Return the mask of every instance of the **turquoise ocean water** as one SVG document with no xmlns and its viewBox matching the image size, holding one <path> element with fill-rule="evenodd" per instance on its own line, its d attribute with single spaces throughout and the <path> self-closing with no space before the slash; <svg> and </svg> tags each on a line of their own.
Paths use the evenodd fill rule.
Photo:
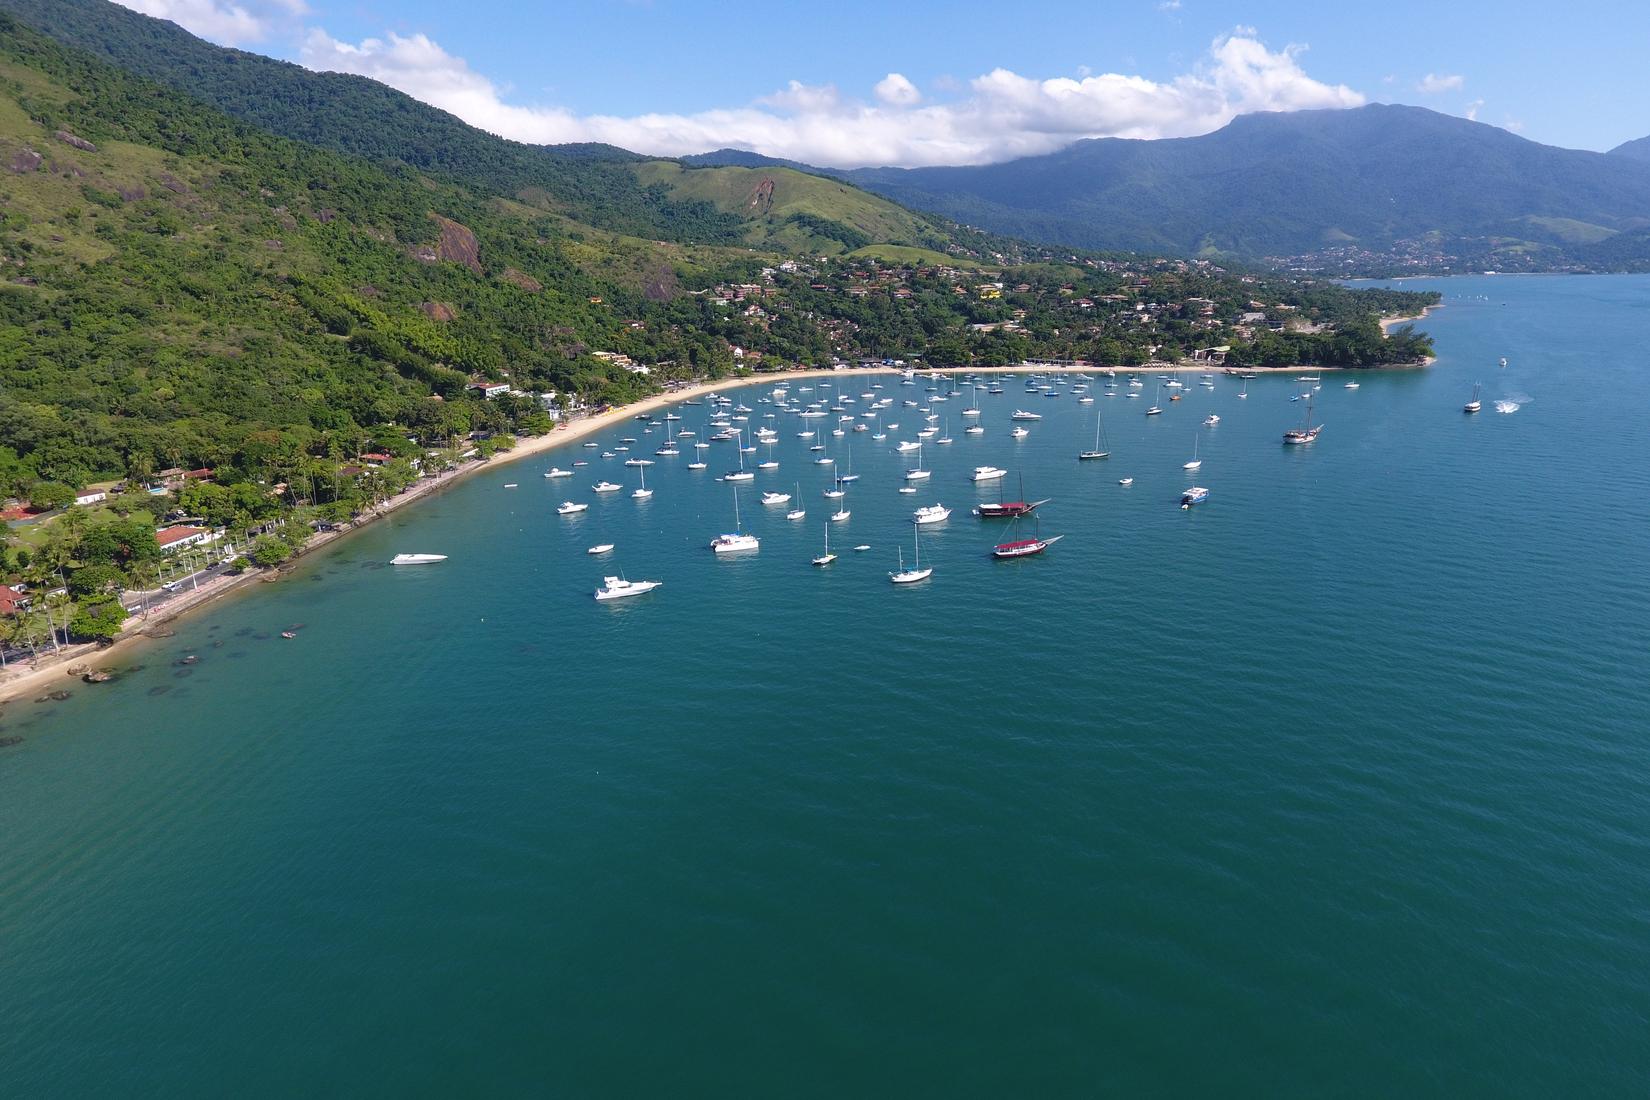
<svg viewBox="0 0 1650 1100">
<path fill-rule="evenodd" d="M 1650 1080 L 1650 480 L 1642 453 L 1650 391 L 1650 277 L 1439 280 L 1448 305 L 1427 320 L 1441 357 L 1430 371 L 1323 377 L 1316 445 L 1279 445 L 1303 411 L 1289 379 L 1219 380 L 1147 420 L 1150 399 L 1045 400 L 1005 376 L 1003 396 L 981 396 L 986 435 L 964 436 L 961 398 L 938 406 L 956 443 L 925 452 L 935 475 L 916 497 L 896 494 L 917 410 L 881 445 L 853 436 L 852 519 L 832 529 L 837 565 L 816 571 L 829 478 L 782 419 L 777 473 L 762 473 L 740 502 L 759 554 L 715 561 L 705 544 L 732 523 L 728 443 L 696 474 L 665 458 L 648 471 L 652 502 L 588 494 L 597 476 L 633 485 L 635 472 L 576 448 L 486 472 L 197 619 L 133 658 L 143 668 L 56 705 L 8 707 L 0 732 L 27 738 L 0 755 L 0 1087 L 9 1095 L 1241 1095 L 1626 1095 Z M 1040 559 L 994 563 L 966 471 L 988 462 L 1023 476 L 1045 533 L 1068 536 Z M 933 580 L 906 590 L 887 583 L 913 507 L 939 500 L 956 512 L 922 541 Z M 628 604 L 597 605 L 590 592 L 612 567 L 665 586 Z M 1210 503 L 1187 513 L 1175 506 L 1195 436 Z M 800 482 L 807 520 L 791 524 L 757 492 Z M 1078 464 L 1103 411 L 1113 458 Z M 451 555 L 428 570 L 384 566 L 403 550 Z M 1044 414 L 1020 444 L 1007 437 L 1015 406 Z M 576 520 L 552 514 L 564 497 L 593 501 Z M 767 386 L 732 391 L 762 417 Z M 584 554 L 597 541 L 618 544 L 609 567 Z M 539 475 L 589 458 L 571 482 Z M 1460 412 L 1479 379 L 1486 411 Z M 927 397 L 889 376 L 884 395 Z"/>
</svg>

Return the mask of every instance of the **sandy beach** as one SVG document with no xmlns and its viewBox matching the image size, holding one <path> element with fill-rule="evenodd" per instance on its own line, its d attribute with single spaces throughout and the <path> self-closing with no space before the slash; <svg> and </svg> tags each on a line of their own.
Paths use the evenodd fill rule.
<svg viewBox="0 0 1650 1100">
<path fill-rule="evenodd" d="M 309 556 L 398 509 L 444 489 L 479 471 L 528 459 L 577 442 L 621 422 L 686 401 L 724 391 L 802 379 L 886 376 L 898 372 L 894 367 L 813 369 L 774 372 L 690 384 L 600 413 L 564 422 L 545 436 L 519 438 L 515 448 L 484 461 L 473 461 L 420 482 L 361 516 L 346 529 L 316 534 L 294 558 Z M 255 584 L 279 580 L 291 563 L 277 570 L 253 569 L 240 574 L 223 574 L 154 610 L 147 618 L 134 614 L 120 637 L 110 644 L 81 643 L 44 653 L 35 661 L 15 663 L 0 675 L 0 703 L 39 697 L 49 692 L 78 687 L 81 670 L 111 667 L 130 657 L 135 647 L 161 633 L 161 627 L 225 596 Z M 927 376 L 939 374 L 987 374 L 1102 373 L 1109 368 L 1123 374 L 1204 373 L 1219 369 L 1209 364 L 1150 364 L 1132 368 L 1065 367 L 1024 364 L 1018 365 L 921 372 Z M 1282 367 L 1254 369 L 1260 374 L 1289 374 L 1341 368 Z M 1383 319 L 1383 328 L 1418 318 Z"/>
<path fill-rule="evenodd" d="M 1416 314 L 1382 318 L 1379 323 L 1383 334 L 1389 334 L 1393 328 L 1403 324 L 1422 320 L 1433 311 L 1444 307 L 1440 304 L 1425 307 L 1420 313 Z"/>
</svg>

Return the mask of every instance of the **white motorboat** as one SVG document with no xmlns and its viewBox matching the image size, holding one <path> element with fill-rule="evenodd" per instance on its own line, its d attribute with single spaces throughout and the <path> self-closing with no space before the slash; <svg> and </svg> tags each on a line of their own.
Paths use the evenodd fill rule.
<svg viewBox="0 0 1650 1100">
<path fill-rule="evenodd" d="M 919 508 L 913 512 L 913 521 L 919 525 L 931 525 L 941 523 L 947 520 L 951 514 L 951 510 L 937 503 L 935 505 Z"/>
<path fill-rule="evenodd" d="M 395 566 L 432 564 L 447 560 L 447 555 L 435 554 L 404 553 L 396 555 L 390 563 Z"/>
<path fill-rule="evenodd" d="M 1042 419 L 1042 415 L 1017 409 L 1011 414 L 1011 419 L 1017 421 L 1037 421 Z"/>
<path fill-rule="evenodd" d="M 999 479 L 1006 476 L 1006 470 L 991 466 L 980 466 L 975 469 L 970 479 L 976 483 Z"/>
<path fill-rule="evenodd" d="M 643 581 L 631 582 L 621 577 L 604 576 L 603 586 L 595 591 L 594 596 L 599 601 L 606 601 L 644 594 L 660 586 L 663 581 Z"/>
<path fill-rule="evenodd" d="M 601 555 L 611 552 L 614 548 L 614 544 L 598 544 L 587 549 L 587 555 Z"/>
<path fill-rule="evenodd" d="M 620 490 L 622 486 L 604 480 L 595 484 L 592 488 L 592 491 L 599 494 L 615 492 Z"/>
<path fill-rule="evenodd" d="M 545 472 L 543 476 L 548 479 L 565 478 L 572 477 L 574 473 L 570 470 L 564 470 L 557 467 L 552 467 L 549 471 Z"/>
<path fill-rule="evenodd" d="M 778 505 L 788 503 L 791 499 L 791 495 L 773 491 L 768 491 L 763 493 L 761 500 L 764 505 Z"/>
<path fill-rule="evenodd" d="M 578 503 L 567 501 L 557 508 L 557 515 L 570 515 L 583 512 L 587 510 L 589 505 L 585 503 Z"/>
</svg>

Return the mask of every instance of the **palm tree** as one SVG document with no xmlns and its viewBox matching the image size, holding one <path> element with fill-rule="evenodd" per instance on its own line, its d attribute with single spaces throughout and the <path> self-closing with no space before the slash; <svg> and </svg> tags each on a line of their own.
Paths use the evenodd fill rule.
<svg viewBox="0 0 1650 1100">
<path fill-rule="evenodd" d="M 158 578 L 158 570 L 154 563 L 148 561 L 134 562 L 128 571 L 132 584 L 140 589 L 141 594 L 142 617 L 146 620 L 149 614 L 151 597 Z"/>
</svg>

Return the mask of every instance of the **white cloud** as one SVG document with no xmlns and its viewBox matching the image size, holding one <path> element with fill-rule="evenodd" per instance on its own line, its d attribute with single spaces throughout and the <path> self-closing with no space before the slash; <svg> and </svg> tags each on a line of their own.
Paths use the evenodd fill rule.
<svg viewBox="0 0 1650 1100">
<path fill-rule="evenodd" d="M 1245 112 L 1357 106 L 1365 99 L 1351 88 L 1315 81 L 1300 67 L 1301 46 L 1272 51 L 1247 27 L 1216 39 L 1192 70 L 1166 82 L 1116 73 L 1037 80 L 1000 68 L 972 79 L 953 101 L 923 104 L 915 86 L 897 73 L 877 83 L 875 103 L 844 97 L 835 86 L 792 84 L 749 105 L 684 114 L 658 113 L 635 116 L 577 115 L 561 107 L 510 105 L 490 80 L 422 34 L 368 39 L 352 46 L 314 29 L 303 44 L 299 60 L 309 68 L 350 72 L 374 78 L 499 135 L 537 144 L 597 140 L 652 155 L 679 155 L 731 147 L 827 166 L 978 164 L 1049 152 L 1084 138 L 1107 136 L 1146 138 L 1189 136 L 1209 132 Z"/>
<path fill-rule="evenodd" d="M 1507 117 L 1502 124 L 1503 128 L 1515 134 L 1519 134 L 1523 132 L 1525 128 L 1525 123 L 1519 120 Z"/>
<path fill-rule="evenodd" d="M 1465 77 L 1459 74 L 1436 74 L 1428 72 L 1416 85 L 1416 90 L 1424 94 L 1436 94 L 1448 91 L 1460 90 L 1465 85 Z"/>
<path fill-rule="evenodd" d="M 1484 98 L 1478 98 L 1469 103 L 1465 110 L 1465 117 L 1469 120 L 1476 121 L 1479 113 L 1485 103 Z"/>
<path fill-rule="evenodd" d="M 268 37 L 277 26 L 308 13 L 308 8 L 304 0 L 248 0 L 243 4 L 230 0 L 116 0 L 122 5 L 143 14 L 170 21 L 201 37 L 223 45 L 242 45 L 260 41 Z"/>
<path fill-rule="evenodd" d="M 921 94 L 908 78 L 898 73 L 889 73 L 885 78 L 877 83 L 873 90 L 879 101 L 890 106 L 899 107 L 910 107 L 921 101 Z"/>
<path fill-rule="evenodd" d="M 1158 6 L 1158 10 L 1165 12 L 1175 12 L 1180 10 L 1182 6 L 1182 0 L 1160 0 Z"/>
</svg>

